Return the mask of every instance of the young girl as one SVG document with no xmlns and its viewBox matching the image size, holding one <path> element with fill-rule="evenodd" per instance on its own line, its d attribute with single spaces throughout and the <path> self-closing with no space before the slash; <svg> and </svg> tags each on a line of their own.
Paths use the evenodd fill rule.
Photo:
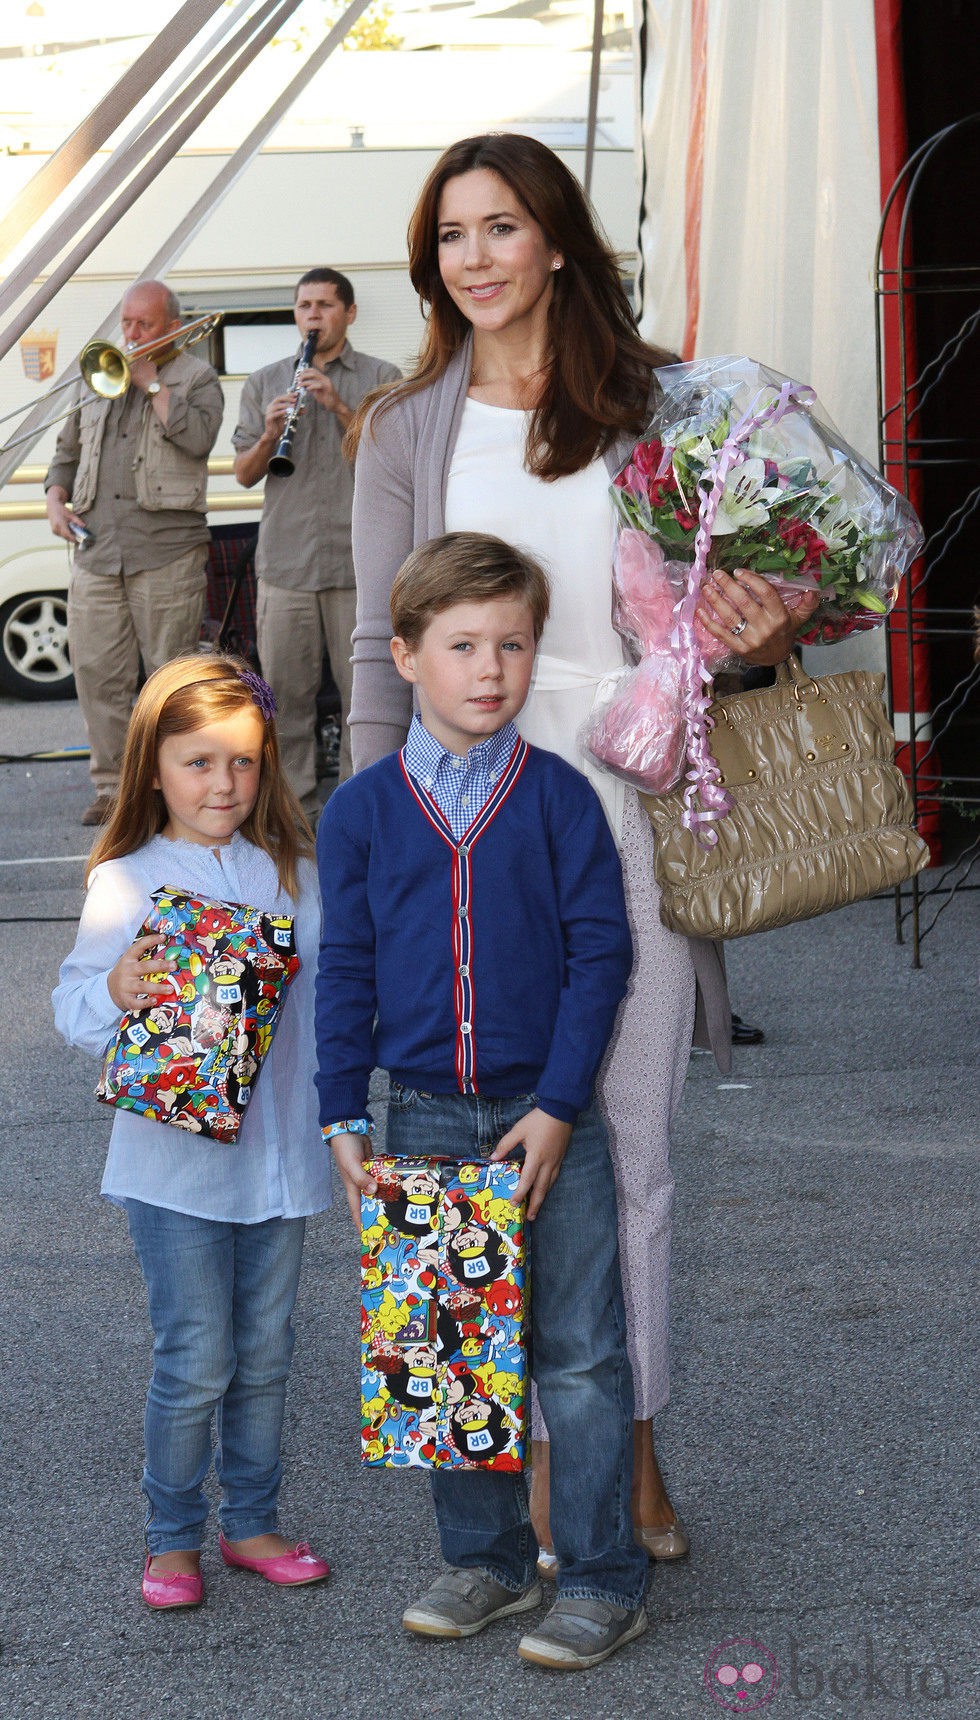
<svg viewBox="0 0 980 1720">
<path fill-rule="evenodd" d="M 117 1108 L 101 1192 L 124 1209 L 146 1283 L 154 1337 L 154 1366 L 146 1403 L 143 1490 L 148 1502 L 143 1600 L 155 1608 L 196 1606 L 204 1598 L 199 1559 L 209 1507 L 203 1487 L 211 1462 L 211 1420 L 216 1418 L 215 1470 L 222 1489 L 220 1549 L 225 1563 L 259 1573 L 273 1583 L 295 1585 L 326 1579 L 329 1565 L 278 1533 L 280 1442 L 305 1220 L 330 1202 L 329 1168 L 318 1128 L 312 998 L 319 936 L 318 891 L 308 832 L 281 772 L 271 689 L 245 666 L 231 657 L 194 655 L 173 660 L 149 677 L 130 722 L 116 810 L 94 847 L 86 872 L 88 891 L 74 950 L 63 965 L 53 1002 L 57 1027 L 67 1042 L 101 1059 L 125 1012 L 174 1000 L 154 936 L 136 935 L 160 887 L 293 915 L 301 967 L 289 988 L 277 1030 L 235 1144 L 226 1144 Z"/>
</svg>

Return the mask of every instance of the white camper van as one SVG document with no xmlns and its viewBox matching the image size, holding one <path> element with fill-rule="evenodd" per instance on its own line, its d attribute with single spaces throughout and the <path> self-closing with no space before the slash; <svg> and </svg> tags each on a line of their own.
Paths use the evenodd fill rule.
<svg viewBox="0 0 980 1720">
<path fill-rule="evenodd" d="M 295 282 L 308 266 L 331 264 L 351 276 L 359 310 L 353 334 L 356 346 L 408 368 L 417 350 L 422 323 L 407 271 L 405 227 L 420 185 L 444 145 L 467 130 L 492 129 L 477 106 L 467 127 L 455 112 L 434 109 L 435 89 L 446 87 L 445 53 L 342 55 L 346 102 L 370 114 L 369 94 L 379 113 L 399 76 L 402 108 L 416 117 L 401 129 L 427 138 L 424 145 L 392 146 L 393 118 L 347 129 L 347 147 L 322 144 L 338 127 L 300 112 L 256 158 L 166 276 L 188 317 L 220 310 L 221 326 L 201 350 L 221 373 L 226 403 L 223 427 L 210 464 L 209 521 L 213 528 L 257 520 L 263 493 L 240 490 L 233 479 L 231 442 L 243 380 L 254 369 L 296 349 L 291 307 Z M 158 241 L 205 192 L 229 152 L 227 146 L 183 150 L 117 224 L 0 366 L 0 411 L 30 407 L 105 319 Z M 44 509 L 43 478 L 57 434 L 53 429 L 25 453 L 24 463 L 0 493 L 0 688 L 28 699 L 50 699 L 73 695 L 65 619 L 70 551 L 50 534 Z M 621 83 L 606 99 L 616 118 L 599 138 L 592 185 L 593 200 L 629 275 L 635 251 L 637 193 L 634 173 L 631 68 L 624 56 Z M 580 116 L 584 111 L 588 64 L 585 55 L 568 53 L 550 91 L 522 122 L 519 107 L 508 114 L 507 129 L 533 131 L 559 151 L 575 173 L 583 175 Z M 509 54 L 486 51 L 461 54 L 471 89 L 479 85 L 481 65 L 498 88 L 508 87 L 529 104 L 527 55 L 521 55 L 508 84 Z M 44 153 L 26 144 L 0 155 L 0 196 L 6 202 L 36 172 Z M 365 92 L 356 96 L 355 69 Z"/>
</svg>

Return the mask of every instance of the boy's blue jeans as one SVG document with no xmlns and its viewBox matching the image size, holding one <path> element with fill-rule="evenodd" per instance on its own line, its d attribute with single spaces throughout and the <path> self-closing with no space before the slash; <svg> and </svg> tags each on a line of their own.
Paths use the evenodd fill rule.
<svg viewBox="0 0 980 1720">
<path fill-rule="evenodd" d="M 625 1343 L 625 1318 L 618 1255 L 616 1197 L 604 1126 L 594 1108 L 579 1117 L 559 1175 L 527 1233 L 531 1281 L 531 1365 L 550 1439 L 550 1525 L 559 1562 L 558 1587 L 564 1597 L 599 1599 L 633 1609 L 642 1601 L 647 1572 L 646 1553 L 635 1544 L 631 1513 L 633 1390 Z M 441 1468 L 432 1471 L 432 1488 L 443 1557 L 449 1565 L 485 1570 L 512 1591 L 521 1592 L 533 1581 L 538 1548 L 530 1522 L 525 1476 Z M 536 1103 L 533 1095 L 498 1101 L 465 1095 L 430 1095 L 391 1084 L 385 1152 L 392 1157 L 438 1156 L 463 1161 L 485 1161 L 503 1135 Z"/>
<path fill-rule="evenodd" d="M 223 1492 L 218 1516 L 225 1538 L 235 1541 L 278 1530 L 277 1508 L 281 1474 L 280 1449 L 287 1381 L 294 1341 L 291 1319 L 297 1294 L 305 1229 L 304 1218 L 275 1218 L 250 1225 L 213 1221 L 131 1199 L 125 1202 L 131 1235 L 146 1283 L 154 1341 L 154 1365 L 146 1403 L 143 1490 L 148 1502 L 145 1542 L 151 1555 L 201 1547 L 209 1511 L 204 1483 L 212 1462 L 211 1423 L 216 1422 L 215 1470 Z"/>
</svg>

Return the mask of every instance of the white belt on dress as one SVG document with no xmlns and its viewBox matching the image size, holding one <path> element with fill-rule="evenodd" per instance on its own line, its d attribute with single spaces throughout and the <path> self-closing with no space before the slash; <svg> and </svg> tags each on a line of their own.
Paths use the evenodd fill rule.
<svg viewBox="0 0 980 1720">
<path fill-rule="evenodd" d="M 531 695 L 565 692 L 580 690 L 584 695 L 592 691 L 586 708 L 585 697 L 573 754 L 566 743 L 563 747 L 552 746 L 552 750 L 559 751 L 584 774 L 598 794 L 615 838 L 619 842 L 622 834 L 624 799 L 627 785 L 619 778 L 604 770 L 584 750 L 582 735 L 595 710 L 611 698 L 630 665 L 620 664 L 600 674 L 592 667 L 540 652 L 536 659 Z"/>
</svg>

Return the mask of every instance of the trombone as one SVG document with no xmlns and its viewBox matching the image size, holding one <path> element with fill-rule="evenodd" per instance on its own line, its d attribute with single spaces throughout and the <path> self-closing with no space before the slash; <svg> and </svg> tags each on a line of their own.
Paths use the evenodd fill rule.
<svg viewBox="0 0 980 1720">
<path fill-rule="evenodd" d="M 29 405 L 0 416 L 0 423 L 18 417 L 80 381 L 85 389 L 103 399 L 114 400 L 124 396 L 130 387 L 132 360 L 159 352 L 158 364 L 160 368 L 178 353 L 206 338 L 218 327 L 224 313 L 216 312 L 199 318 L 174 331 L 143 344 L 124 348 L 105 340 L 93 339 L 82 348 L 78 358 L 80 376 L 58 383 Z M 51 426 L 64 420 L 80 409 L 85 400 L 84 392 L 70 409 L 49 419 L 40 428 L 0 446 L 0 455 L 26 442 L 35 440 Z"/>
</svg>

